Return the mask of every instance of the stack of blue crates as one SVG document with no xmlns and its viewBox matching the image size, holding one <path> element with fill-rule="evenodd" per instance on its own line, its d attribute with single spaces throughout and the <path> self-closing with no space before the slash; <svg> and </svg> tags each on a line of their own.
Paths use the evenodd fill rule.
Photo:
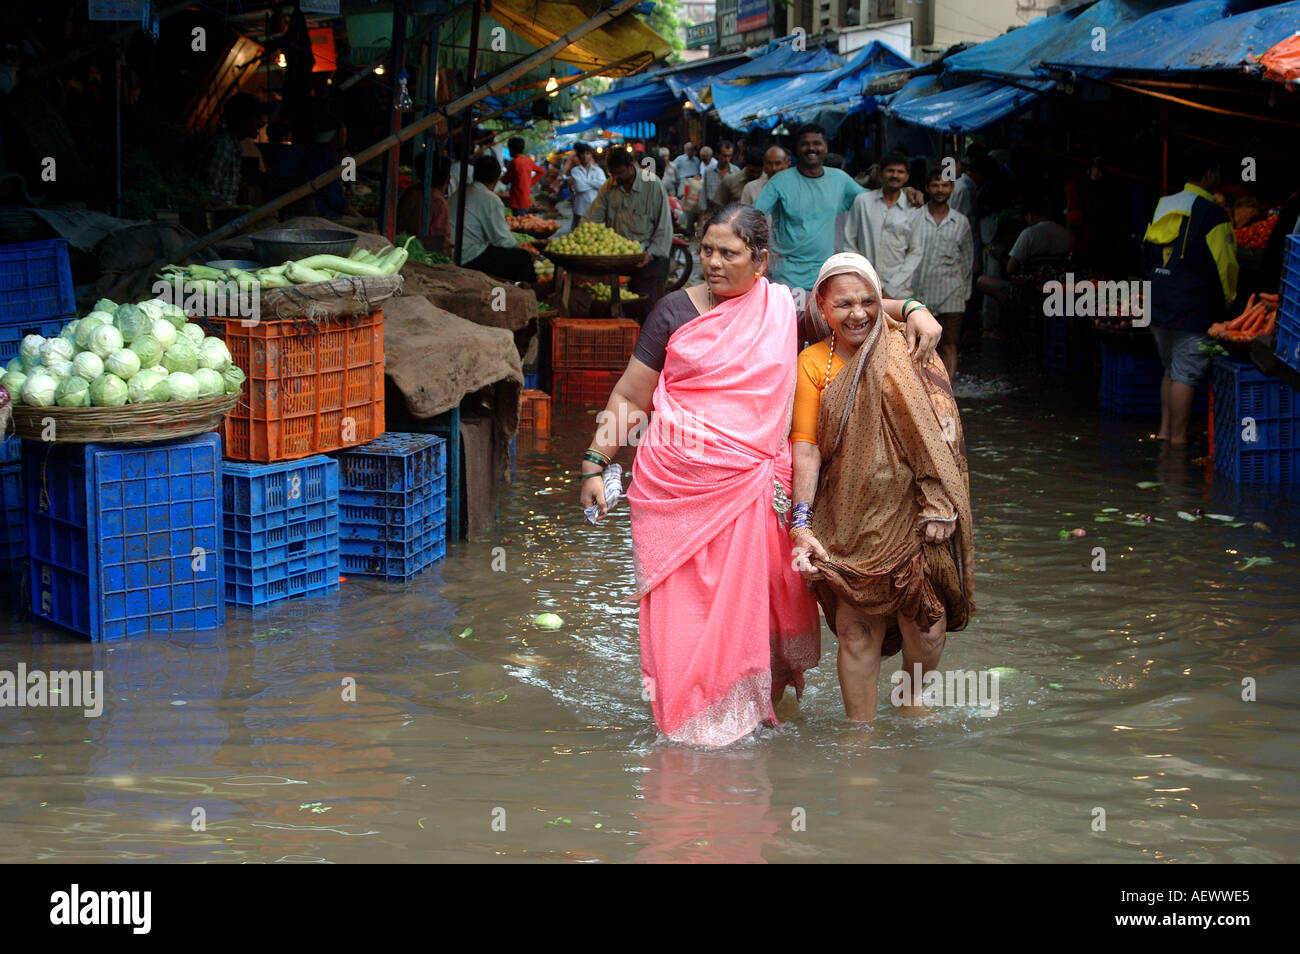
<svg viewBox="0 0 1300 954">
<path fill-rule="evenodd" d="M 21 341 L 26 335 L 57 336 L 65 324 L 75 316 L 76 307 L 67 239 L 53 240 L 0 246 L 0 375 L 11 360 L 18 357 Z M 25 505 L 22 492 L 21 459 L 21 440 L 0 435 L 0 578 L 20 574 L 25 570 Z"/>
<path fill-rule="evenodd" d="M 340 468 L 340 544 L 344 574 L 376 577 L 399 581 L 410 579 L 446 555 L 447 502 L 446 441 L 436 435 L 389 432 L 374 442 L 338 453 Z"/>
<path fill-rule="evenodd" d="M 1219 357 L 1214 366 L 1215 409 L 1214 460 L 1216 473 L 1234 482 L 1281 484 L 1300 482 L 1300 398 L 1279 379 L 1264 374 L 1253 366 Z"/>
<path fill-rule="evenodd" d="M 22 482 L 21 441 L 15 438 L 0 440 L 0 578 L 12 578 L 22 573 L 26 552 L 26 513 Z"/>
<path fill-rule="evenodd" d="M 322 454 L 293 461 L 267 464 L 225 461 L 223 471 L 225 598 L 228 603 L 256 607 L 295 597 L 317 595 L 338 590 L 340 569 L 339 504 L 339 462 Z"/>
<path fill-rule="evenodd" d="M 1158 417 L 1161 413 L 1161 383 L 1164 376 L 1164 367 L 1156 355 L 1117 349 L 1108 345 L 1102 345 L 1100 405 L 1104 413 L 1115 415 L 1138 415 Z M 1196 391 L 1193 407 L 1193 414 L 1205 414 L 1208 410 L 1209 387 L 1204 384 Z"/>
<path fill-rule="evenodd" d="M 223 567 L 219 548 L 222 522 L 220 438 L 213 433 L 163 444 L 129 445 L 25 442 L 22 455 L 33 614 L 97 640 L 115 639 L 145 633 L 221 627 L 225 621 Z"/>
<path fill-rule="evenodd" d="M 1292 234 L 1286 237 L 1279 293 L 1279 309 L 1277 321 L 1277 333 L 1274 351 L 1277 357 L 1291 368 L 1300 372 L 1300 235 Z"/>
</svg>

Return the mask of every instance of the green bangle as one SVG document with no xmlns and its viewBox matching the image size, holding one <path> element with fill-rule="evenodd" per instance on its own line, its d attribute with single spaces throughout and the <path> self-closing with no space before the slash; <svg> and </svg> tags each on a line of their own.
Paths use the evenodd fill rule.
<svg viewBox="0 0 1300 954">
<path fill-rule="evenodd" d="M 910 299 L 915 306 L 910 309 L 904 308 L 903 315 L 905 321 L 911 314 L 917 310 L 927 310 L 925 305 L 921 302 L 914 299 Z"/>
<path fill-rule="evenodd" d="M 917 302 L 917 299 L 913 298 L 908 298 L 902 303 L 901 310 L 905 317 L 907 313 L 907 309 L 908 305 Z"/>
<path fill-rule="evenodd" d="M 595 477 L 599 477 L 603 478 L 603 471 L 589 474 L 583 474 L 578 478 L 580 482 Z"/>
</svg>

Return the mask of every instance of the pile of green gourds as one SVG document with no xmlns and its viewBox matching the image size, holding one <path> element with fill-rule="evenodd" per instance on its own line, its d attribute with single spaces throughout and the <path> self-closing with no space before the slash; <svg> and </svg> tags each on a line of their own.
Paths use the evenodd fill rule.
<svg viewBox="0 0 1300 954">
<path fill-rule="evenodd" d="M 157 277 L 171 283 L 179 276 L 184 281 L 194 283 L 205 291 L 210 287 L 215 291 L 217 282 L 234 281 L 244 284 L 258 284 L 264 289 L 289 287 L 293 285 L 328 281 L 343 277 L 376 277 L 396 275 L 407 261 L 408 253 L 405 248 L 387 247 L 378 254 L 357 248 L 347 257 L 323 254 L 250 272 L 235 268 L 222 270 L 202 265 L 178 266 L 169 264 Z"/>
</svg>

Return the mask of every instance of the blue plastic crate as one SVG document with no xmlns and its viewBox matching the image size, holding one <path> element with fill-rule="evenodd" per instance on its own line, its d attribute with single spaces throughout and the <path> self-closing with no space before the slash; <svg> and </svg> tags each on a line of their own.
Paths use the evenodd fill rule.
<svg viewBox="0 0 1300 954">
<path fill-rule="evenodd" d="M 340 492 L 339 515 L 341 533 L 352 524 L 367 524 L 379 526 L 400 525 L 414 522 L 430 515 L 444 515 L 447 510 L 446 479 L 444 475 L 419 490 L 400 493 L 346 491 Z"/>
<path fill-rule="evenodd" d="M 446 442 L 439 436 L 428 434 L 387 432 L 375 441 L 339 453 L 339 486 L 342 491 L 367 491 L 404 492 L 420 489 L 446 474 Z"/>
<path fill-rule="evenodd" d="M 0 463 L 0 563 L 11 564 L 26 557 L 26 510 L 22 484 L 21 460 Z"/>
<path fill-rule="evenodd" d="M 266 464 L 226 461 L 223 473 L 223 497 L 225 513 L 242 518 L 234 523 L 239 530 L 253 534 L 330 513 L 330 504 L 339 497 L 339 461 L 327 456 L 317 455 L 289 462 Z"/>
<path fill-rule="evenodd" d="M 1287 239 L 1279 301 L 1276 336 L 1274 351 L 1278 358 L 1293 369 L 1300 371 L 1300 242 L 1296 241 L 1300 236 L 1289 235 Z"/>
<path fill-rule="evenodd" d="M 382 538 L 371 536 L 354 535 L 339 538 L 339 550 L 345 555 L 375 555 L 406 558 L 417 556 L 421 550 L 426 549 L 438 538 L 445 538 L 446 532 L 445 519 L 427 518 L 419 523 L 410 525 L 409 532 Z M 361 529 L 370 531 L 405 528 L 380 528 L 366 527 Z"/>
<path fill-rule="evenodd" d="M 339 590 L 340 555 L 335 551 L 332 555 L 332 562 L 325 566 L 317 566 L 292 575 L 256 584 L 243 584 L 227 581 L 225 588 L 227 602 L 243 606 L 257 607 L 289 599 L 315 596 Z"/>
<path fill-rule="evenodd" d="M 51 320 L 25 320 L 12 324 L 0 324 L 0 373 L 3 373 L 3 366 L 19 355 L 20 346 L 23 338 L 30 334 L 36 334 L 45 337 L 57 337 L 71 316 L 67 319 Z"/>
<path fill-rule="evenodd" d="M 445 557 L 446 547 L 445 536 L 439 536 L 427 547 L 421 550 L 416 556 L 407 558 L 394 558 L 375 553 L 363 554 L 342 554 L 342 572 L 347 575 L 377 577 L 392 581 L 404 581 L 410 579 Z"/>
<path fill-rule="evenodd" d="M 537 373 L 524 374 L 524 383 L 523 388 L 526 390 L 537 390 L 539 387 L 538 383 L 539 377 Z"/>
<path fill-rule="evenodd" d="M 1101 351 L 1101 372 L 1100 405 L 1104 414 L 1158 416 L 1161 412 L 1160 392 L 1164 369 L 1158 357 L 1150 354 L 1119 350 L 1103 344 Z M 1194 414 L 1207 413 L 1210 389 L 1207 382 L 1196 390 L 1192 409 Z"/>
<path fill-rule="evenodd" d="M 228 561 L 225 567 L 227 595 L 233 590 L 241 593 L 246 589 L 259 590 L 274 582 L 304 578 L 315 571 L 326 571 L 333 569 L 336 583 L 341 549 L 337 545 L 327 548 L 318 547 L 311 550 L 303 549 L 267 566 L 258 568 L 233 566 Z M 259 605 L 254 602 L 246 605 Z"/>
<path fill-rule="evenodd" d="M 21 448 L 22 440 L 16 437 L 0 437 L 0 464 L 10 462 L 15 462 L 21 460 Z"/>
<path fill-rule="evenodd" d="M 115 639 L 148 632 L 215 628 L 224 624 L 224 574 L 221 553 L 221 444 L 218 435 L 209 434 L 163 444 L 135 445 L 86 445 L 25 443 L 22 460 L 25 491 L 33 614 L 96 639 Z"/>
<path fill-rule="evenodd" d="M 230 516 L 225 517 L 224 542 L 224 555 L 228 578 L 233 568 L 261 569 L 292 562 L 301 558 L 337 549 L 339 536 L 337 512 L 278 527 L 272 528 L 257 534 L 232 529 Z M 258 540 L 257 545 L 249 545 L 252 540 Z"/>
<path fill-rule="evenodd" d="M 340 526 L 339 541 L 366 541 L 378 543 L 404 543 L 416 539 L 428 529 L 447 526 L 445 508 L 437 508 L 436 503 L 431 509 L 435 511 L 420 517 L 411 517 L 409 513 L 402 516 L 408 522 L 388 524 L 364 523 L 348 523 Z"/>
<path fill-rule="evenodd" d="M 1278 379 L 1267 376 L 1251 365 L 1234 362 L 1221 357 L 1214 365 L 1215 397 L 1214 461 L 1216 472 L 1236 482 L 1285 484 L 1300 481 L 1300 402 L 1293 391 Z"/>
<path fill-rule="evenodd" d="M 20 324 L 66 316 L 70 318 L 75 314 L 76 306 L 69 256 L 68 239 L 59 238 L 54 240 L 0 246 L 0 325 Z"/>
</svg>

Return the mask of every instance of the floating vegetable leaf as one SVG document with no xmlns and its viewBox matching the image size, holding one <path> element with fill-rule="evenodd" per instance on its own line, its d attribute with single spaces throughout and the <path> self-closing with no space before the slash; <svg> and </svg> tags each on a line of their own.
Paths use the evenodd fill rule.
<svg viewBox="0 0 1300 954">
<path fill-rule="evenodd" d="M 1136 485 L 1138 489 L 1151 489 L 1162 485 L 1162 482 L 1146 481 L 1142 481 Z"/>
<path fill-rule="evenodd" d="M 1264 556 L 1249 557 L 1240 568 L 1244 571 L 1260 565 L 1270 565 L 1275 562 L 1272 558 Z"/>
<path fill-rule="evenodd" d="M 1100 512 L 1104 514 L 1115 513 L 1119 512 L 1119 508 L 1109 507 L 1107 508 L 1103 508 Z"/>
<path fill-rule="evenodd" d="M 1229 515 L 1210 513 L 1205 515 L 1210 519 L 1226 522 L 1232 521 L 1233 517 Z"/>
<path fill-rule="evenodd" d="M 1186 521 L 1193 522 L 1197 521 L 1197 517 L 1185 511 L 1178 511 L 1176 516 Z"/>
<path fill-rule="evenodd" d="M 1106 516 L 1102 516 L 1098 515 L 1093 518 L 1095 522 L 1112 522 L 1111 518 Z"/>
<path fill-rule="evenodd" d="M 1296 547 L 1296 543 L 1291 541 L 1282 541 L 1282 547 L 1289 549 Z"/>
<path fill-rule="evenodd" d="M 471 635 L 473 631 L 472 628 L 466 628 L 463 632 L 459 633 L 457 638 L 465 638 Z"/>
</svg>

